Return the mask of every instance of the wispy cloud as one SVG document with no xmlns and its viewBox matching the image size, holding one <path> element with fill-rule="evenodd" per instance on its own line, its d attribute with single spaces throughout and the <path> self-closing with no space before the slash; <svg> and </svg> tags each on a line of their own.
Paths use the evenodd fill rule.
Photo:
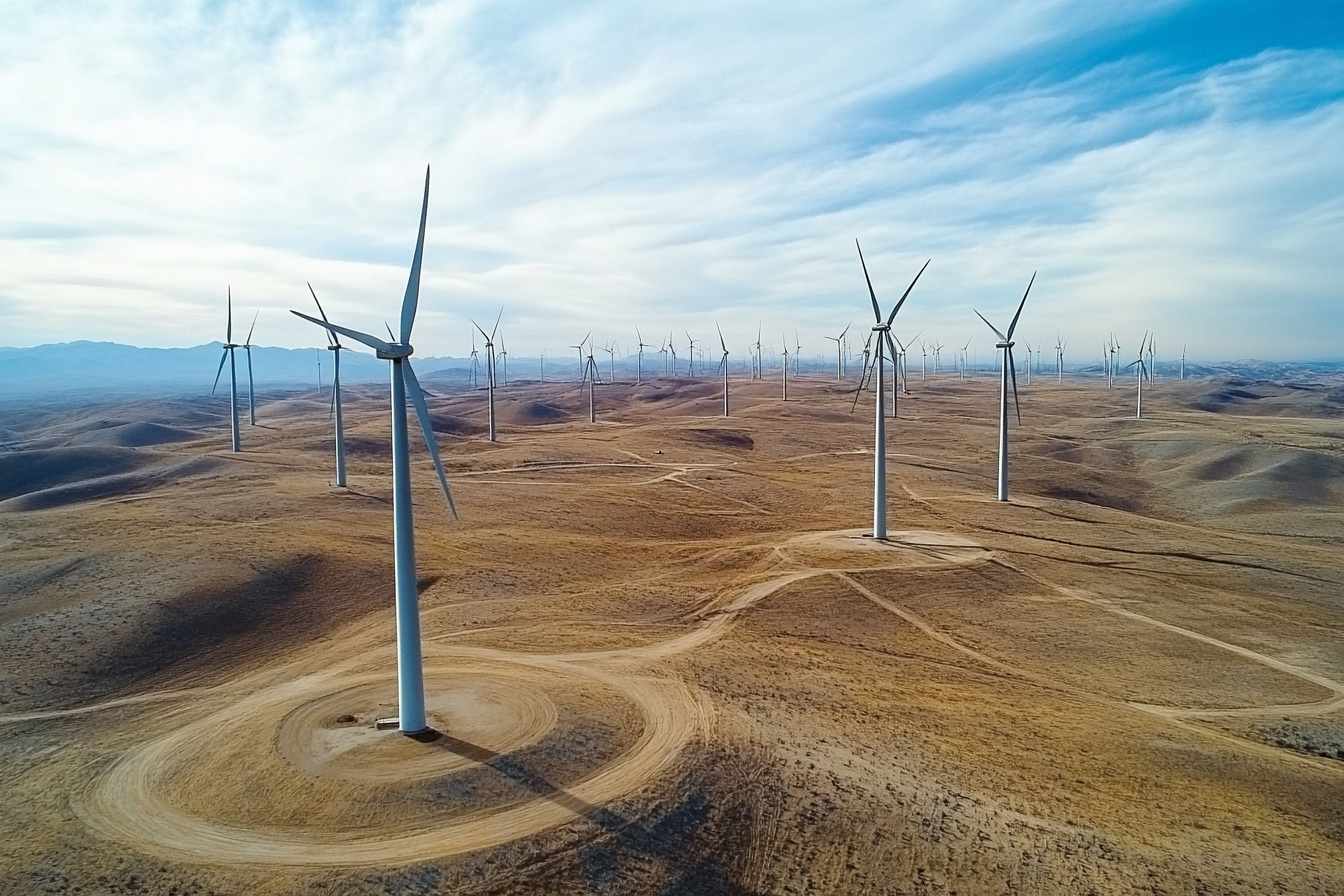
<svg viewBox="0 0 1344 896">
<path fill-rule="evenodd" d="M 983 328 L 970 312 L 1011 305 L 1034 269 L 1041 270 L 1022 332 L 1068 330 L 1080 341 L 1152 327 L 1211 356 L 1337 357 L 1344 353 L 1321 324 L 1338 318 L 1337 249 L 1344 234 L 1344 177 L 1333 157 L 1344 136 L 1344 54 L 1326 33 L 1318 46 L 1266 47 L 1190 67 L 1142 50 L 1142 35 L 1182 11 L 1178 4 L 967 3 L 696 7 L 439 3 L 278 8 L 275 4 L 59 4 L 8 11 L 0 46 L 0 342 L 18 345 L 92 337 L 153 345 L 190 345 L 220 336 L 224 286 L 231 284 L 240 307 L 263 309 L 257 338 L 273 345 L 318 345 L 320 335 L 283 311 L 302 304 L 311 279 L 332 312 L 358 327 L 393 318 L 405 283 L 425 163 L 433 163 L 430 227 L 417 345 L 430 354 L 465 353 L 470 317 L 492 318 L 502 305 L 512 351 L 555 350 L 591 328 L 631 343 L 635 324 L 650 332 L 723 329 L 740 341 L 758 322 L 820 336 L 863 314 L 865 298 L 852 240 L 861 237 L 880 290 L 898 292 L 929 255 L 934 262 L 901 320 L 959 344 Z"/>
</svg>

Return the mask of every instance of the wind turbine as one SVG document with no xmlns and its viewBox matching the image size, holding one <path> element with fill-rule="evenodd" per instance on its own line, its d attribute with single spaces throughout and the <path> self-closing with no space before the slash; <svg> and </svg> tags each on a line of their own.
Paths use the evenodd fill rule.
<svg viewBox="0 0 1344 896">
<path fill-rule="evenodd" d="M 960 378 L 963 383 L 965 380 L 965 375 L 968 358 L 968 350 L 972 340 L 968 339 L 967 343 L 965 344 L 960 352 Z"/>
<path fill-rule="evenodd" d="M 250 344 L 259 311 L 254 316 L 254 320 L 251 326 L 246 340 L 243 346 L 246 354 L 249 383 L 249 403 L 250 425 L 256 426 L 255 405 L 253 371 L 250 350 L 251 346 Z"/>
<path fill-rule="evenodd" d="M 876 393 L 874 471 L 873 537 L 878 540 L 887 538 L 886 517 L 886 453 L 884 393 L 883 348 L 885 342 L 890 343 L 890 327 L 897 313 L 930 262 L 926 262 L 900 299 L 893 307 L 884 324 L 859 243 L 855 240 L 869 292 L 875 317 L 873 332 L 877 334 Z M 856 403 L 860 395 L 856 392 Z M 896 353 L 892 345 L 892 355 Z"/>
<path fill-rule="evenodd" d="M 758 338 L 755 346 L 756 348 L 757 368 L 760 379 L 764 380 L 763 361 L 763 357 L 761 343 L 761 324 L 758 323 Z"/>
<path fill-rule="evenodd" d="M 1136 367 L 1137 402 L 1136 403 L 1136 419 L 1142 419 L 1142 398 L 1143 380 L 1146 373 L 1145 364 L 1143 359 L 1144 353 L 1144 345 L 1149 339 L 1149 334 L 1146 333 L 1144 339 L 1140 347 L 1137 359 L 1125 368 Z"/>
<path fill-rule="evenodd" d="M 507 350 L 504 344 L 502 332 L 499 339 L 500 343 L 500 351 L 499 356 L 502 363 L 502 381 L 501 386 L 506 387 L 508 382 L 507 375 Z"/>
<path fill-rule="evenodd" d="M 721 366 L 723 381 L 723 413 L 725 417 L 729 417 L 729 392 L 728 359 L 729 355 L 720 326 L 716 322 L 716 328 L 720 337 L 722 351 Z"/>
<path fill-rule="evenodd" d="M 584 363 L 583 350 L 584 345 L 591 335 L 591 332 L 584 337 L 579 344 L 568 346 L 577 349 L 579 353 L 579 359 L 581 374 L 581 379 L 587 375 L 586 367 Z"/>
<path fill-rule="evenodd" d="M 474 332 L 472 335 L 472 349 L 471 353 L 472 367 L 471 380 L 473 389 L 477 388 L 478 382 L 478 353 L 474 341 Z"/>
<path fill-rule="evenodd" d="M 599 374 L 593 355 L 593 347 L 590 337 L 588 351 L 581 390 L 581 395 L 585 384 L 589 387 L 590 423 L 595 423 L 595 386 L 598 380 Z"/>
<path fill-rule="evenodd" d="M 691 338 L 689 332 L 686 332 L 689 344 L 688 353 L 688 368 L 689 376 L 694 377 L 694 363 L 696 340 Z"/>
<path fill-rule="evenodd" d="M 665 342 L 661 348 L 660 347 L 659 353 L 663 355 L 664 367 L 664 376 L 668 376 L 668 349 Z"/>
<path fill-rule="evenodd" d="M 236 362 L 234 356 L 234 351 L 239 345 L 232 343 L 231 290 L 230 286 L 227 293 L 227 310 L 226 341 L 223 347 L 223 353 L 211 394 L 215 392 L 225 361 L 229 361 L 231 373 L 230 394 L 231 422 L 231 437 L 232 451 L 236 453 L 241 451 L 237 403 Z"/>
<path fill-rule="evenodd" d="M 1150 336 L 1148 340 L 1148 375 L 1150 387 L 1155 381 L 1155 337 Z"/>
<path fill-rule="evenodd" d="M 1110 359 L 1108 369 L 1108 388 L 1112 387 L 1114 377 L 1116 369 L 1116 361 L 1115 356 L 1121 347 L 1112 334 L 1109 350 L 1110 354 Z"/>
<path fill-rule="evenodd" d="M 798 331 L 795 329 L 795 352 L 794 356 L 795 372 L 795 376 L 800 376 L 800 368 L 801 346 L 799 339 Z"/>
<path fill-rule="evenodd" d="M 540 383 L 544 384 L 544 370 L 545 350 L 543 349 L 540 354 Z"/>
<path fill-rule="evenodd" d="M 906 363 L 908 346 L 912 345 L 922 332 L 920 330 L 915 337 L 902 344 L 900 340 L 893 337 L 897 350 L 896 354 L 900 361 L 900 383 L 905 394 L 909 395 L 908 382 L 908 367 Z"/>
<path fill-rule="evenodd" d="M 472 323 L 485 339 L 487 378 L 488 441 L 494 442 L 497 440 L 494 392 L 495 386 L 495 375 L 496 361 L 493 342 L 502 314 L 502 309 L 492 330 L 488 335 L 473 319 Z"/>
<path fill-rule="evenodd" d="M 841 352 L 844 346 L 844 334 L 849 332 L 849 328 L 853 325 L 853 321 L 849 321 L 840 332 L 839 336 L 827 336 L 827 338 L 836 344 L 836 383 L 840 383 L 840 374 Z"/>
<path fill-rule="evenodd" d="M 1031 375 L 1032 367 L 1031 362 L 1033 351 L 1031 344 L 1024 341 L 1028 356 L 1027 375 L 1025 384 L 1029 386 L 1031 382 Z"/>
<path fill-rule="evenodd" d="M 671 354 L 671 361 L 672 375 L 677 376 L 677 357 L 671 331 L 670 331 L 666 346 Z"/>
<path fill-rule="evenodd" d="M 789 354 L 787 346 L 787 337 L 785 333 L 782 338 L 783 342 L 782 388 L 782 400 L 787 401 L 787 384 L 789 369 Z"/>
<path fill-rule="evenodd" d="M 1180 379 L 1184 381 L 1185 374 L 1186 346 L 1183 344 L 1181 360 L 1180 375 Z"/>
<path fill-rule="evenodd" d="M 399 730 L 406 734 L 415 734 L 428 729 L 424 704 L 424 685 L 413 527 L 408 429 L 406 419 L 406 399 L 409 394 L 450 510 L 457 516 L 438 451 L 431 420 L 424 396 L 409 360 L 413 352 L 410 339 L 418 301 L 429 193 L 429 170 L 427 166 L 425 189 L 417 241 L 401 312 L 400 341 L 390 342 L 296 312 L 292 313 L 375 349 L 377 357 L 391 362 L 391 407 L 394 492 L 393 497 L 399 715 L 397 721 Z"/>
<path fill-rule="evenodd" d="M 920 342 L 922 358 L 921 371 L 921 382 L 925 382 L 927 373 L 927 362 L 928 352 L 926 344 L 924 342 Z"/>
<path fill-rule="evenodd" d="M 641 335 L 637 326 L 638 347 L 637 354 L 637 385 L 642 383 L 642 355 L 644 347 L 652 347 L 651 344 L 643 344 Z"/>
<path fill-rule="evenodd" d="M 1008 499 L 1008 472 L 1007 407 L 1009 380 L 1011 375 L 1014 405 L 1020 423 L 1020 406 L 1017 399 L 1015 368 L 1012 351 L 1013 342 L 1011 338 L 1019 319 L 1035 277 L 1034 271 L 1031 279 L 1006 334 L 1002 333 L 977 311 L 975 312 L 1000 339 L 995 347 L 1003 350 L 1001 381 L 998 481 L 998 500 L 1005 503 Z"/>
<path fill-rule="evenodd" d="M 343 418 L 340 388 L 340 352 L 344 350 L 335 331 L 326 326 L 325 330 L 328 340 L 328 350 L 333 351 L 333 378 L 332 415 L 334 419 L 335 431 L 336 487 L 346 487 L 346 469 L 345 448 L 343 440 Z M 309 282 L 308 286 L 320 313 L 324 325 L 329 321 Z"/>
<path fill-rule="evenodd" d="M 608 345 L 604 345 L 604 350 L 608 352 L 609 356 L 610 382 L 615 383 L 614 374 L 614 349 Z"/>
</svg>

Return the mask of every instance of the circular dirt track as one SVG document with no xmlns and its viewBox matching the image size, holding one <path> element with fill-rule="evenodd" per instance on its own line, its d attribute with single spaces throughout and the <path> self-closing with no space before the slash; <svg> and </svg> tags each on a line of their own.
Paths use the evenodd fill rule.
<svg viewBox="0 0 1344 896">
<path fill-rule="evenodd" d="M 520 662 L 437 659 L 427 672 L 428 712 L 436 732 L 419 739 L 368 727 L 380 706 L 396 696 L 386 677 L 315 678 L 265 689 L 130 751 L 95 783 L 78 810 L 96 831 L 153 855 L 176 860 L 303 866 L 349 866 L 411 862 L 499 845 L 569 821 L 646 783 L 672 762 L 699 727 L 702 710 L 692 692 L 679 681 L 612 672 L 568 662 L 520 657 Z M 582 757 L 584 767 L 568 780 L 551 780 L 526 769 L 526 749 L 546 747 L 548 737 L 566 725 L 577 727 L 599 710 L 637 719 L 636 733 L 612 750 Z M 511 798 L 494 805 L 414 810 L 383 798 L 405 783 L 423 791 L 468 772 L 512 777 Z M 347 827 L 304 823 L 306 812 L 327 803 L 363 806 Z"/>
</svg>

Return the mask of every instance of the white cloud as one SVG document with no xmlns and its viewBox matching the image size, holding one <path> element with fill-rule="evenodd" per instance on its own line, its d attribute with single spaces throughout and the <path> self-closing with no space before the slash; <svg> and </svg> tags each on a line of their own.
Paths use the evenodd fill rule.
<svg viewBox="0 0 1344 896">
<path fill-rule="evenodd" d="M 901 319 L 959 344 L 983 328 L 968 309 L 990 312 L 1013 305 L 1033 268 L 1041 271 L 1022 329 L 1068 320 L 1080 341 L 1151 326 L 1199 347 L 1201 356 L 1340 356 L 1318 323 L 1339 306 L 1333 258 L 1343 234 L 1344 181 L 1331 155 L 1344 130 L 1344 63 L 1336 53 L 1270 51 L 1184 78 L 1135 59 L 1108 60 L 1069 78 L 1043 70 L 1011 91 L 976 81 L 978 72 L 1038 64 L 1054 45 L 1160 15 L 1172 4 L 973 3 L 925 5 L 644 7 L 606 2 L 564 7 L 425 2 L 388 15 L 374 5 L 346 4 L 336 14 L 264 4 L 51 6 L 8 10 L 0 50 L 0 342 L 18 345 L 83 338 L 184 346 L 220 337 L 224 287 L 232 283 L 239 310 L 262 308 L 259 342 L 316 346 L 320 334 L 283 312 L 304 305 L 310 279 L 335 318 L 366 329 L 396 317 L 412 246 L 424 163 L 435 166 L 417 347 L 424 353 L 466 353 L 469 317 L 492 319 L 502 304 L 512 351 L 553 353 L 592 327 L 630 343 L 635 329 L 710 332 L 716 320 L 738 342 L 765 316 L 815 346 L 865 309 L 852 238 L 861 236 L 880 294 L 894 298 L 927 256 L 935 259 Z"/>
</svg>

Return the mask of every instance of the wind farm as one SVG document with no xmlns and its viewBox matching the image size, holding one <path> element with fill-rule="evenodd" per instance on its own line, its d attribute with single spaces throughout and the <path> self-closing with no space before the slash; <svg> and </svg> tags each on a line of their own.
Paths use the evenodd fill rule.
<svg viewBox="0 0 1344 896">
<path fill-rule="evenodd" d="M 17 4 L 7 11 L 0 65 L 6 124 L 0 322 L 0 894 L 179 896 L 849 896 L 1246 896 L 1344 893 L 1344 351 L 1337 342 L 1344 183 L 1332 147 L 1344 140 L 1344 22 L 1330 3 L 865 5 L 465 4 Z"/>
</svg>

